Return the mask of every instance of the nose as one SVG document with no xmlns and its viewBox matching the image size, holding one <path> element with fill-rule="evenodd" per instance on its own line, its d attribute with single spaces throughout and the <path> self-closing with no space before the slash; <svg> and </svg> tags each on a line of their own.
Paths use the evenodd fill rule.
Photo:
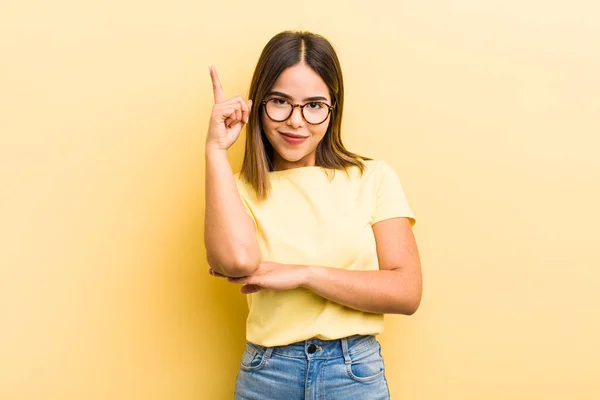
<svg viewBox="0 0 600 400">
<path fill-rule="evenodd" d="M 290 116 L 287 120 L 287 124 L 295 128 L 301 127 L 303 123 L 302 109 L 297 105 L 293 107 L 293 108 L 292 114 Z"/>
</svg>

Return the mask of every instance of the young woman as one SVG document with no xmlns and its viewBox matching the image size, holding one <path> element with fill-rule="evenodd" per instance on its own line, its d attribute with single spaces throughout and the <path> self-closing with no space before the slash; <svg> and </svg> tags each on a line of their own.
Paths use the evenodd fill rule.
<svg viewBox="0 0 600 400">
<path fill-rule="evenodd" d="M 340 63 L 331 44 L 322 36 L 306 32 L 282 32 L 271 39 L 262 52 L 253 76 L 248 101 L 239 96 L 226 100 L 215 68 L 210 68 L 215 102 L 210 120 L 206 145 L 206 192 L 205 243 L 210 274 L 241 285 L 241 292 L 248 295 L 247 342 L 236 381 L 235 398 L 257 400 L 336 399 L 389 399 L 389 394 L 380 345 L 374 336 L 384 331 L 383 313 L 413 314 L 419 306 L 422 288 L 420 261 L 412 229 L 414 219 L 396 173 L 388 164 L 351 153 L 342 145 L 341 132 L 344 92 Z M 241 173 L 234 177 L 225 152 L 236 140 L 244 124 L 247 130 L 245 154 Z"/>
</svg>

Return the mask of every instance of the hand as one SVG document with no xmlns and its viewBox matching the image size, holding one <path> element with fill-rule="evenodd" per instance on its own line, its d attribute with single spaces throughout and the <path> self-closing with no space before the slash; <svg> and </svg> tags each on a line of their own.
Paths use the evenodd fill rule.
<svg viewBox="0 0 600 400">
<path fill-rule="evenodd" d="M 258 291 L 262 290 L 262 288 L 256 285 L 244 285 L 240 290 L 242 293 L 247 294 L 258 292 Z M 213 276 L 221 278 L 228 278 L 228 277 L 224 275 L 217 272 L 211 268 L 208 268 L 208 273 Z"/>
<path fill-rule="evenodd" d="M 226 100 L 215 67 L 209 68 L 212 81 L 214 100 L 215 103 L 212 110 L 207 137 L 207 147 L 212 146 L 222 150 L 226 150 L 233 145 L 239 136 L 243 126 L 248 120 L 252 104 L 252 100 L 246 101 L 240 96 Z"/>
<path fill-rule="evenodd" d="M 209 274 L 218 277 L 225 277 L 229 282 L 243 285 L 240 291 L 245 294 L 255 293 L 263 289 L 280 290 L 286 290 L 295 289 L 303 286 L 307 279 L 308 267 L 300 265 L 285 264 L 269 262 L 261 262 L 253 274 L 249 276 L 240 278 L 234 278 L 226 277 L 209 268 Z"/>
</svg>

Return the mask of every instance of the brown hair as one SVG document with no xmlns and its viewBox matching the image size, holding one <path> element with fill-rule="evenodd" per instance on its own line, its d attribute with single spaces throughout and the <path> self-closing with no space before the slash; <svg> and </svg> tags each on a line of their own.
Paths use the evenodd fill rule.
<svg viewBox="0 0 600 400">
<path fill-rule="evenodd" d="M 352 166 L 359 166 L 361 173 L 365 167 L 363 161 L 369 159 L 348 151 L 343 145 L 341 137 L 341 126 L 344 97 L 343 79 L 340 64 L 334 49 L 327 39 L 317 34 L 306 32 L 285 31 L 278 34 L 271 39 L 264 48 L 256 66 L 249 91 L 249 98 L 253 101 L 246 132 L 245 153 L 240 175 L 253 186 L 259 199 L 265 199 L 269 196 L 271 188 L 268 173 L 273 170 L 274 150 L 264 133 L 260 116 L 262 109 L 261 103 L 269 92 L 280 74 L 287 68 L 303 62 L 318 73 L 327 86 L 334 106 L 326 133 L 316 149 L 316 165 L 326 168 L 344 170 Z"/>
</svg>

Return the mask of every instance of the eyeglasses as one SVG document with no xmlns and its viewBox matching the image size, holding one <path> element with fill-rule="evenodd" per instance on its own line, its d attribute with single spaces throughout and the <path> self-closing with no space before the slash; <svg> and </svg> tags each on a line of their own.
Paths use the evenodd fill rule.
<svg viewBox="0 0 600 400">
<path fill-rule="evenodd" d="M 308 124 L 315 125 L 323 123 L 328 117 L 334 107 L 323 102 L 315 101 L 304 104 L 292 104 L 285 99 L 277 98 L 272 98 L 261 103 L 264 107 L 267 115 L 273 122 L 282 122 L 287 120 L 292 115 L 293 111 L 296 107 L 300 108 L 302 117 Z"/>
</svg>

